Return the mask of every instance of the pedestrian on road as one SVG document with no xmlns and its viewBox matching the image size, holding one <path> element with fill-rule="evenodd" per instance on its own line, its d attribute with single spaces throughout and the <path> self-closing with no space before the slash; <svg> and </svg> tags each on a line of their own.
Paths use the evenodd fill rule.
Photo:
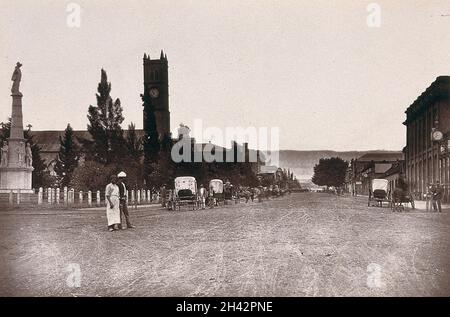
<svg viewBox="0 0 450 317">
<path fill-rule="evenodd" d="M 434 210 L 437 211 L 442 212 L 441 203 L 443 189 L 441 185 L 440 186 L 440 181 L 438 180 L 435 185 L 432 186 L 432 205 Z"/>
<path fill-rule="evenodd" d="M 207 192 L 202 183 L 200 186 L 199 192 L 201 208 L 204 209 L 206 208 L 206 202 Z"/>
<path fill-rule="evenodd" d="M 126 186 L 124 181 L 126 177 L 126 173 L 122 171 L 118 174 L 119 183 L 118 181 L 120 205 L 119 203 L 121 222 L 118 228 L 122 229 L 122 214 L 125 219 L 127 227 L 128 228 L 134 228 L 130 221 L 129 213 L 127 203 L 127 196 L 128 194 Z"/>
<path fill-rule="evenodd" d="M 169 189 L 167 192 L 167 195 L 168 199 L 166 205 L 167 209 L 170 210 L 175 210 L 173 195 L 173 190 Z"/>
<path fill-rule="evenodd" d="M 258 199 L 258 202 L 262 202 L 262 200 L 263 196 L 262 198 L 264 191 L 263 186 L 259 186 L 256 190 L 256 194 Z"/>
<path fill-rule="evenodd" d="M 208 204 L 210 208 L 213 208 L 218 205 L 217 204 L 216 198 L 214 196 L 215 194 L 214 189 L 212 185 L 210 185 L 208 193 Z"/>
<path fill-rule="evenodd" d="M 106 211 L 108 227 L 108 231 L 114 231 L 119 229 L 120 220 L 119 197 L 119 188 L 117 185 L 117 176 L 113 174 L 110 178 L 110 183 L 106 187 L 105 191 L 106 203 L 107 201 Z"/>
<path fill-rule="evenodd" d="M 164 184 L 161 189 L 160 191 L 161 197 L 161 203 L 162 207 L 166 208 L 166 201 L 167 197 L 166 196 L 167 194 L 166 185 Z"/>
</svg>

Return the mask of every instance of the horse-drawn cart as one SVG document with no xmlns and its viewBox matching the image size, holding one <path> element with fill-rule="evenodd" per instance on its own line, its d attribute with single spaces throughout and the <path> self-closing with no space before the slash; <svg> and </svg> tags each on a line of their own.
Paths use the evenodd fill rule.
<svg viewBox="0 0 450 317">
<path fill-rule="evenodd" d="M 198 209 L 199 203 L 198 191 L 197 187 L 197 183 L 195 178 L 190 176 L 179 177 L 175 178 L 174 182 L 173 201 L 174 210 L 180 210 L 182 205 L 191 205 L 193 210 Z"/>
<path fill-rule="evenodd" d="M 219 205 L 224 203 L 224 184 L 222 180 L 218 179 L 211 179 L 209 183 L 209 190 L 210 194 L 209 198 L 210 198 L 209 204 L 211 208 L 215 206 L 219 206 Z"/>
<path fill-rule="evenodd" d="M 415 206 L 413 194 L 409 191 L 408 184 L 403 180 L 405 179 L 401 178 L 397 181 L 396 187 L 393 189 L 392 194 L 392 201 L 391 206 L 393 211 L 400 211 L 405 209 L 405 205 L 403 204 L 410 204 L 412 209 L 415 209 Z"/>
<path fill-rule="evenodd" d="M 389 188 L 389 181 L 385 179 L 373 179 L 371 182 L 369 190 L 368 207 L 373 206 L 374 201 L 375 202 L 377 206 L 382 207 L 384 202 L 388 203 L 389 206 L 391 204 Z"/>
</svg>

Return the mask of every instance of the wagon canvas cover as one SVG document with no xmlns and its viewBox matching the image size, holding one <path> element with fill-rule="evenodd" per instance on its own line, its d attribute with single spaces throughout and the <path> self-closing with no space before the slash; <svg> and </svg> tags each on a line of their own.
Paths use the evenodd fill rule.
<svg viewBox="0 0 450 317">
<path fill-rule="evenodd" d="M 389 181 L 385 179 L 373 179 L 372 182 L 372 189 L 373 191 L 378 190 L 384 190 L 386 193 L 388 190 Z"/>
<path fill-rule="evenodd" d="M 218 179 L 213 179 L 212 181 L 211 179 L 209 186 L 214 192 L 215 193 L 223 193 L 223 189 L 224 185 L 222 180 Z"/>
<path fill-rule="evenodd" d="M 194 177 L 177 177 L 175 180 L 175 189 L 178 193 L 179 190 L 188 189 L 192 191 L 192 193 L 196 193 L 196 181 Z"/>
</svg>

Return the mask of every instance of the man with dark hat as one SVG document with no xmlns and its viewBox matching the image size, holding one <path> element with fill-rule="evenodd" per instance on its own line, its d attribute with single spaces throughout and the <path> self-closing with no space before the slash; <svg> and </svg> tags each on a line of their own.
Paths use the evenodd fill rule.
<svg viewBox="0 0 450 317">
<path fill-rule="evenodd" d="M 164 183 L 160 190 L 161 202 L 162 207 L 164 208 L 166 207 L 167 195 L 167 191 L 166 186 Z"/>
<path fill-rule="evenodd" d="M 441 201 L 442 197 L 443 189 L 441 185 L 439 180 L 437 180 L 435 185 L 433 185 L 431 190 L 432 194 L 432 205 L 434 210 L 437 211 L 442 212 Z"/>
<path fill-rule="evenodd" d="M 126 173 L 122 171 L 117 175 L 119 180 L 117 186 L 118 184 L 119 190 L 119 194 L 120 204 L 119 202 L 120 209 L 121 221 L 122 219 L 122 213 L 124 217 L 126 222 L 127 228 L 135 228 L 130 222 L 129 218 L 129 214 L 127 204 L 127 195 L 128 195 L 126 186 L 124 182 L 124 180 L 126 177 Z M 122 228 L 122 221 L 119 227 L 121 230 Z"/>
</svg>

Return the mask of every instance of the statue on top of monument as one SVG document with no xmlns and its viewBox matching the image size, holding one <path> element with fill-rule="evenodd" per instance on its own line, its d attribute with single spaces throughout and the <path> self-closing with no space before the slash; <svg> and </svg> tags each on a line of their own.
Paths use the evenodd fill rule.
<svg viewBox="0 0 450 317">
<path fill-rule="evenodd" d="M 22 75 L 20 68 L 23 65 L 19 62 L 17 62 L 12 77 L 13 84 L 11 90 L 12 93 L 16 93 L 20 94 L 19 88 Z"/>
<path fill-rule="evenodd" d="M 8 165 L 8 153 L 9 149 L 7 141 L 4 141 L 3 145 L 1 149 L 1 162 L 0 166 L 5 167 Z"/>
</svg>

